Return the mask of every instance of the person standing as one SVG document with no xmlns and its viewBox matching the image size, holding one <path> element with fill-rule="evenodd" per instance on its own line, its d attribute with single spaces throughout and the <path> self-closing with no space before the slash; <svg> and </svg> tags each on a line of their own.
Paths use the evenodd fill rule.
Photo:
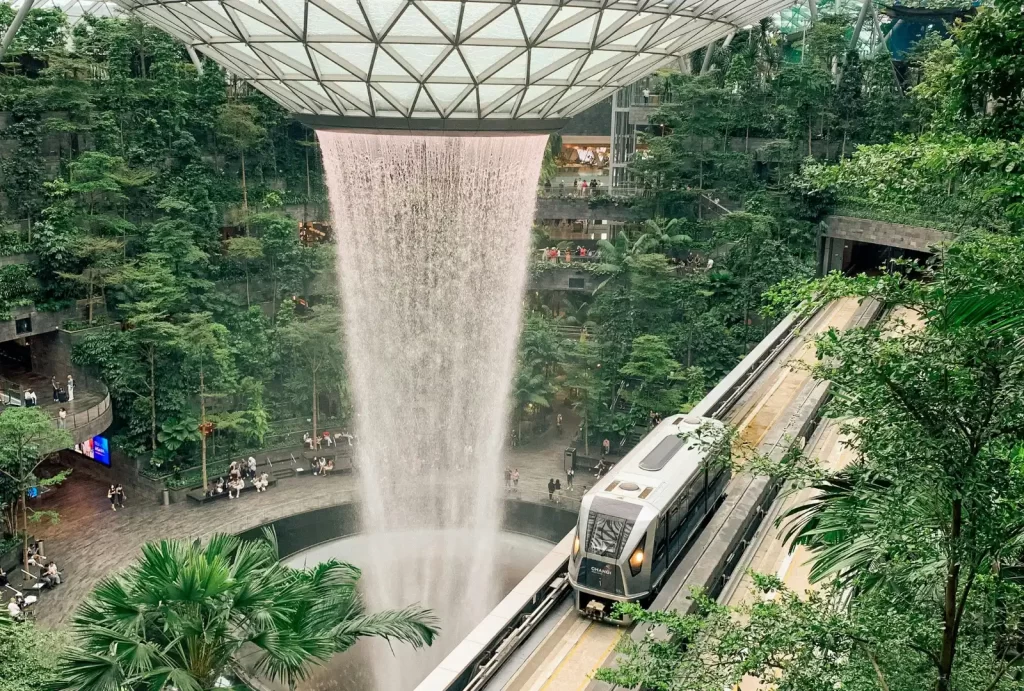
<svg viewBox="0 0 1024 691">
<path fill-rule="evenodd" d="M 549 478 L 547 485 L 549 496 L 549 502 L 554 500 L 553 494 L 555 490 L 555 483 L 554 479 Z"/>
<path fill-rule="evenodd" d="M 514 491 L 517 491 L 519 479 L 520 479 L 520 475 L 517 467 L 513 470 L 512 477 L 513 487 Z"/>
<path fill-rule="evenodd" d="M 607 438 L 605 438 L 602 443 L 602 456 L 607 456 L 610 452 L 610 440 Z"/>
<path fill-rule="evenodd" d="M 642 91 L 643 100 L 645 105 L 649 105 L 650 93 L 651 93 L 649 89 L 645 87 Z"/>
<path fill-rule="evenodd" d="M 66 429 L 66 423 L 67 413 L 66 409 L 62 407 L 59 411 L 58 418 L 58 425 L 59 429 Z"/>
<path fill-rule="evenodd" d="M 511 487 L 511 479 L 512 475 L 511 470 L 507 465 L 504 471 L 504 482 L 506 490 Z"/>
<path fill-rule="evenodd" d="M 563 418 L 561 413 L 558 413 L 556 417 L 556 426 L 558 435 L 561 436 L 562 434 L 562 426 Z"/>
<path fill-rule="evenodd" d="M 59 392 L 60 388 L 58 384 L 55 375 L 51 379 L 51 384 L 53 392 L 53 402 L 58 402 L 59 398 Z"/>
<path fill-rule="evenodd" d="M 117 505 L 119 508 L 123 509 L 126 496 L 125 490 L 121 484 L 117 484 L 114 492 Z"/>
<path fill-rule="evenodd" d="M 71 374 L 68 374 L 67 377 L 67 387 L 66 385 L 68 400 L 69 402 L 74 400 L 74 392 L 75 382 Z"/>
<path fill-rule="evenodd" d="M 247 465 L 248 473 L 250 479 L 254 479 L 256 476 L 257 463 L 256 459 L 252 456 L 250 456 L 247 461 Z"/>
<path fill-rule="evenodd" d="M 566 486 L 570 491 L 573 487 L 574 470 L 571 466 L 566 470 L 566 477 L 567 481 Z"/>
</svg>

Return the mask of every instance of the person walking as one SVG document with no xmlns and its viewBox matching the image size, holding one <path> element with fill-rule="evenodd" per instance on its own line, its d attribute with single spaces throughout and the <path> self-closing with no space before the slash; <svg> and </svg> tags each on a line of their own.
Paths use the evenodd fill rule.
<svg viewBox="0 0 1024 691">
<path fill-rule="evenodd" d="M 123 509 L 125 504 L 126 496 L 125 490 L 121 484 L 117 484 L 114 492 L 116 501 L 118 508 Z"/>
<path fill-rule="evenodd" d="M 506 490 L 511 487 L 511 481 L 512 473 L 510 468 L 507 465 L 504 471 L 504 481 Z"/>
<path fill-rule="evenodd" d="M 112 484 L 109 488 L 107 496 L 111 504 L 111 509 L 116 512 L 117 508 L 116 486 Z"/>
<path fill-rule="evenodd" d="M 74 400 L 74 394 L 75 382 L 71 374 L 67 374 L 67 383 L 66 387 L 68 400 L 70 402 Z"/>
<path fill-rule="evenodd" d="M 520 478 L 520 474 L 519 473 L 518 468 L 515 468 L 512 473 L 513 491 L 517 491 L 518 487 L 518 483 Z"/>
</svg>

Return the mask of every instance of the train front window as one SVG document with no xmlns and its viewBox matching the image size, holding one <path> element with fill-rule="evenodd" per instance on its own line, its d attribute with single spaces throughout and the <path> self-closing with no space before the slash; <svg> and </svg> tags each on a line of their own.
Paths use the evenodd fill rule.
<svg viewBox="0 0 1024 691">
<path fill-rule="evenodd" d="M 614 558 L 619 556 L 633 526 L 634 522 L 628 519 L 591 512 L 588 519 L 586 553 L 608 558 Z"/>
</svg>

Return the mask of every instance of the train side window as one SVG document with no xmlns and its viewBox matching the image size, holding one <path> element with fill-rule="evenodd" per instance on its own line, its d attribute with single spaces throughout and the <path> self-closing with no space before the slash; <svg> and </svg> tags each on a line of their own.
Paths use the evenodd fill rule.
<svg viewBox="0 0 1024 691">
<path fill-rule="evenodd" d="M 657 565 L 664 556 L 666 551 L 667 537 L 668 532 L 667 527 L 668 513 L 659 519 L 659 523 L 656 532 L 654 555 L 652 564 Z"/>
</svg>

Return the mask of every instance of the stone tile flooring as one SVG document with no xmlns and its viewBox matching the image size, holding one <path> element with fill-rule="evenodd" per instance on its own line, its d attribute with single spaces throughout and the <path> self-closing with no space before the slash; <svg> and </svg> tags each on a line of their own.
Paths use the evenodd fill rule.
<svg viewBox="0 0 1024 691">
<path fill-rule="evenodd" d="M 73 477 L 63 486 L 55 490 L 39 508 L 58 510 L 61 517 L 57 525 L 37 525 L 32 532 L 44 542 L 46 556 L 56 561 L 65 574 L 66 582 L 54 590 L 43 593 L 36 612 L 38 621 L 44 626 L 57 627 L 68 623 L 74 610 L 102 578 L 130 564 L 144 542 L 167 538 L 203 538 L 214 532 L 237 532 L 281 517 L 352 500 L 357 480 L 349 474 L 320 479 L 312 476 L 283 479 L 267 493 L 246 493 L 238 500 L 223 500 L 200 506 L 190 502 L 173 504 L 167 507 L 128 495 L 125 509 L 113 512 L 106 497 L 107 486 L 83 476 Z M 547 479 L 554 477 L 565 481 L 562 471 L 562 455 L 568 440 L 568 430 L 561 439 L 553 431 L 522 448 L 506 452 L 507 463 L 520 471 L 520 495 L 523 500 L 547 502 Z M 580 497 L 587 478 L 577 477 L 578 490 L 571 496 Z"/>
</svg>

